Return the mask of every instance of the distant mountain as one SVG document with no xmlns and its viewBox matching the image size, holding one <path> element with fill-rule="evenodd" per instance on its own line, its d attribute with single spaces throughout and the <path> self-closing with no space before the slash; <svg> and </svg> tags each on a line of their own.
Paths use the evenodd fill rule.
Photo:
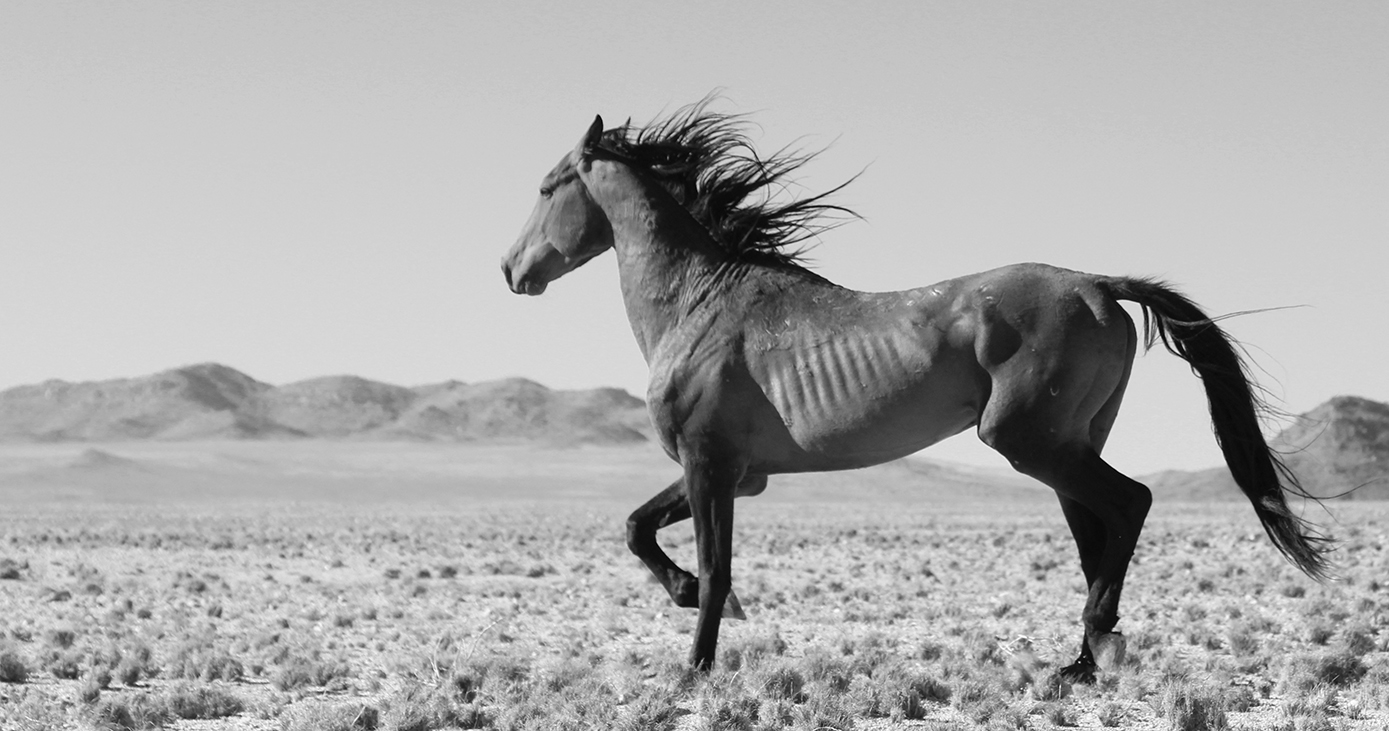
<svg viewBox="0 0 1389 731">
<path fill-rule="evenodd" d="M 52 381 L 0 391 L 0 441 L 116 441 L 139 440 L 357 438 L 462 441 L 523 441 L 556 444 L 645 442 L 649 429 L 643 401 L 618 389 L 555 391 L 529 380 L 515 379 L 469 384 L 454 381 L 409 388 L 348 376 L 322 377 L 275 387 L 220 364 L 198 364 L 142 377 L 83 383 Z"/>
<path fill-rule="evenodd" d="M 1389 500 L 1389 405 L 1355 396 L 1338 396 L 1302 415 L 1271 441 L 1308 491 L 1322 498 L 1348 493 L 1347 498 L 1366 500 Z M 1222 467 L 1195 472 L 1165 472 L 1143 478 L 1156 494 L 1181 499 L 1243 499 L 1227 469 Z"/>
<path fill-rule="evenodd" d="M 622 390 L 609 388 L 578 391 L 553 391 L 538 383 L 520 377 L 471 385 L 452 383 L 429 387 L 392 423 L 379 430 L 380 434 L 432 439 L 463 440 L 486 439 L 498 434 L 534 440 L 605 443 L 637 442 L 646 440 L 648 419 L 644 402 Z"/>
<path fill-rule="evenodd" d="M 62 441 L 67 440 L 119 440 L 160 438 L 169 433 L 210 431 L 216 428 L 229 429 L 233 425 L 225 418 L 240 413 L 271 387 L 233 369 L 214 363 L 161 372 L 147 377 L 84 383 L 70 383 L 56 380 L 0 391 L 0 439 L 12 440 Z"/>
</svg>

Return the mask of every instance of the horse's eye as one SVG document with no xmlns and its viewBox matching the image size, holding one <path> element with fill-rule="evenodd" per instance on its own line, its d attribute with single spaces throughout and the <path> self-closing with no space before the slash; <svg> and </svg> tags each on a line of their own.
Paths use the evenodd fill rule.
<svg viewBox="0 0 1389 731">
<path fill-rule="evenodd" d="M 541 196 L 545 198 L 549 198 L 553 195 L 554 189 L 550 186 L 542 186 L 539 191 Z"/>
</svg>

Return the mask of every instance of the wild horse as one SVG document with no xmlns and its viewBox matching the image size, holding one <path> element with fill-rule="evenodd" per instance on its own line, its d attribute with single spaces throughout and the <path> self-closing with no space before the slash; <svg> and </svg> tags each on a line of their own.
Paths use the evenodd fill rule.
<svg viewBox="0 0 1389 731">
<path fill-rule="evenodd" d="M 765 158 L 754 153 L 738 116 L 711 113 L 704 101 L 644 127 L 625 126 L 605 131 L 600 117 L 543 181 L 535 210 L 501 266 L 513 292 L 540 295 L 548 284 L 610 248 L 616 249 L 627 315 L 650 372 L 648 407 L 661 445 L 683 467 L 683 476 L 631 515 L 627 543 L 681 607 L 699 608 L 691 661 L 699 669 L 712 667 L 722 615 L 742 616 L 730 586 L 734 497 L 760 494 L 772 474 L 859 468 L 903 457 L 971 427 L 1018 470 L 1053 488 L 1076 542 L 1089 591 L 1083 612 L 1084 633 L 1079 658 L 1062 672 L 1073 680 L 1093 681 L 1097 657 L 1123 656 L 1117 609 L 1125 574 L 1152 500 L 1148 488 L 1112 468 L 1100 455 L 1118 412 L 1138 344 L 1134 323 L 1118 301 L 1137 302 L 1144 315 L 1145 347 L 1160 338 L 1168 350 L 1187 361 L 1204 383 L 1218 443 L 1233 474 L 1274 545 L 1299 568 L 1317 579 L 1326 575 L 1328 542 L 1288 508 L 1283 491 L 1306 495 L 1263 439 L 1259 421 L 1263 405 L 1230 338 L 1190 300 L 1157 280 L 1085 274 L 1036 263 L 1014 265 L 901 292 L 864 293 L 837 286 L 802 266 L 796 246 L 852 213 L 825 200 L 828 193 L 789 201 L 780 195 L 786 177 L 810 158 L 787 151 Z M 656 543 L 657 529 L 693 517 L 699 577 L 678 567 Z"/>
</svg>

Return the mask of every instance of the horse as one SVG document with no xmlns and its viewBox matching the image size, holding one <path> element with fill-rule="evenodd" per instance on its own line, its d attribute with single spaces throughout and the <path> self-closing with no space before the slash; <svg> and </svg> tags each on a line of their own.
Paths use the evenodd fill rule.
<svg viewBox="0 0 1389 731">
<path fill-rule="evenodd" d="M 1135 302 L 1143 314 L 1145 351 L 1158 341 L 1187 362 L 1204 384 L 1215 433 L 1226 462 L 1274 546 L 1303 572 L 1318 580 L 1328 577 L 1330 540 L 1290 509 L 1284 492 L 1311 498 L 1267 443 L 1259 425 L 1268 407 L 1232 339 L 1190 299 L 1157 279 L 1088 274 L 1038 263 L 1021 263 L 899 292 L 859 292 L 839 286 L 806 268 L 802 243 L 848 220 L 853 212 L 826 199 L 841 188 L 799 199 L 786 193 L 787 178 L 815 155 L 787 149 L 763 158 L 752 147 L 744 116 L 712 112 L 707 98 L 642 127 L 628 124 L 606 131 L 601 116 L 543 179 L 532 215 L 501 263 L 508 286 L 516 294 L 539 295 L 554 281 L 609 249 L 615 249 L 626 313 L 650 373 L 646 404 L 660 445 L 682 467 L 683 475 L 629 516 L 625 541 L 679 607 L 699 609 L 689 662 L 698 671 L 713 668 L 722 617 L 745 617 L 731 584 L 733 500 L 764 492 L 769 475 L 860 468 L 901 458 L 970 428 L 1018 471 L 1052 487 L 1077 547 L 1087 588 L 1079 656 L 1059 672 L 1072 682 L 1088 682 L 1123 657 L 1124 637 L 1116 629 L 1121 586 L 1153 498 L 1149 489 L 1100 457 L 1120 407 L 1139 341 L 1134 322 L 1119 301 Z M 693 520 L 699 576 L 676 565 L 657 544 L 657 530 L 688 518 Z"/>
</svg>

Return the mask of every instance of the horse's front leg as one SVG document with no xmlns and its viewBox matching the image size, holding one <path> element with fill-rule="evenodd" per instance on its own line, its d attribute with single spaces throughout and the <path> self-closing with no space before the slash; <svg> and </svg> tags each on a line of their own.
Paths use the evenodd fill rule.
<svg viewBox="0 0 1389 731">
<path fill-rule="evenodd" d="M 627 546 L 651 572 L 678 607 L 698 608 L 699 582 L 697 578 L 677 565 L 660 547 L 657 541 L 657 530 L 691 517 L 683 478 L 677 480 L 631 514 L 627 522 Z M 765 488 L 768 478 L 764 475 L 747 475 L 739 484 L 735 494 L 740 497 L 760 494 Z M 738 619 L 746 618 L 735 594 L 731 590 L 723 610 L 723 616 Z"/>
<path fill-rule="evenodd" d="M 686 496 L 694 525 L 698 562 L 699 577 L 698 616 L 690 662 L 695 669 L 705 671 L 712 669 L 715 658 L 718 634 L 725 604 L 731 594 L 732 531 L 736 491 L 743 477 L 742 468 L 719 456 L 695 453 L 684 457 Z"/>
<path fill-rule="evenodd" d="M 691 517 L 682 476 L 631 514 L 627 522 L 627 546 L 636 555 L 665 589 L 678 607 L 693 608 L 698 607 L 698 581 L 693 575 L 679 567 L 660 547 L 657 541 L 657 531 L 661 528 Z"/>
</svg>

